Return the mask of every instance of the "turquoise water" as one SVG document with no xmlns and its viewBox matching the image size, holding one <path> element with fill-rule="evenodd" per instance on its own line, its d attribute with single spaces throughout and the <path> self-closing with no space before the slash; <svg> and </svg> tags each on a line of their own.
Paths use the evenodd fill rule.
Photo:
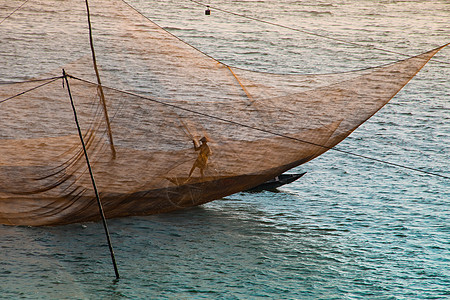
<svg viewBox="0 0 450 300">
<path fill-rule="evenodd" d="M 101 223 L 93 223 L 41 228 L 0 226 L 0 298 L 13 299 L 255 299 L 450 299 L 450 180 L 330 151 L 295 170 L 309 172 L 298 181 L 282 188 L 278 193 L 236 194 L 194 209 L 153 216 L 108 220 L 121 279 L 115 279 Z M 187 1 L 132 1 L 146 15 L 203 51 L 230 64 L 263 71 L 311 73 L 321 73 L 357 69 L 389 62 L 403 56 L 361 48 L 262 24 L 214 11 L 210 17 L 204 16 L 202 7 Z M 347 1 L 210 1 L 211 5 L 341 39 L 413 55 L 449 42 L 450 5 L 444 1 Z M 446 47 L 383 109 L 337 147 L 344 150 L 449 176 L 450 148 L 450 72 L 449 63 L 450 49 Z"/>
</svg>

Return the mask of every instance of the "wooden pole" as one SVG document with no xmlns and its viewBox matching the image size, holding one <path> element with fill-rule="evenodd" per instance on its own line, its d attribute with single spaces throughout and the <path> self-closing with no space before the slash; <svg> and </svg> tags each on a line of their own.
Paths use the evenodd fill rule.
<svg viewBox="0 0 450 300">
<path fill-rule="evenodd" d="M 103 107 L 104 115 L 107 127 L 108 135 L 113 158 L 116 158 L 116 151 L 114 145 L 111 127 L 109 118 L 107 110 L 106 102 L 101 82 L 97 65 L 96 60 L 93 41 L 92 30 L 88 0 L 85 0 L 87 13 L 88 22 L 89 30 L 89 35 L 91 51 L 92 54 L 93 64 L 97 79 L 99 93 L 100 95 L 100 99 Z"/>
<path fill-rule="evenodd" d="M 86 161 L 91 179 L 96 198 L 100 214 L 102 219 L 103 225 L 109 248 L 112 261 L 114 268 L 116 279 L 120 278 L 117 266 L 113 249 L 111 241 L 110 236 L 101 202 L 94 178 L 88 155 L 82 133 L 79 123 L 75 106 L 73 100 L 68 80 L 67 75 L 63 69 L 63 77 L 66 83 L 68 92 L 72 107 L 75 121 L 80 139 L 83 149 Z"/>
</svg>

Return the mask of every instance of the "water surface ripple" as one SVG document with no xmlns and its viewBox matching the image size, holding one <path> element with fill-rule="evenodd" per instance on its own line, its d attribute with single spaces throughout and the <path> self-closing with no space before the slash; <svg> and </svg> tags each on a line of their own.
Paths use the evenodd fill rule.
<svg viewBox="0 0 450 300">
<path fill-rule="evenodd" d="M 272 299 L 450 299 L 450 183 L 446 179 L 429 176 L 330 151 L 319 158 L 295 170 L 308 172 L 303 178 L 276 193 L 236 194 L 194 209 L 161 215 L 110 220 L 109 224 L 118 264 L 122 279 L 114 281 L 114 275 L 101 224 L 95 223 L 39 228 L 0 226 L 0 298 L 9 299 Z M 215 11 L 208 17 L 203 14 L 204 9 L 187 1 L 136 1 L 129 1 L 161 25 L 203 51 L 231 65 L 257 70 L 284 73 L 324 73 L 357 69 L 387 63 L 404 57 L 352 46 L 269 26 Z M 342 1 L 220 1 L 209 3 L 237 12 L 365 45 L 415 55 L 449 42 L 450 30 L 450 7 L 447 1 L 346 0 Z M 450 140 L 450 73 L 448 65 L 431 61 L 388 105 L 337 147 L 345 150 L 449 176 Z M 449 61 L 450 49 L 446 47 L 434 60 Z M 134 84 L 145 90 L 145 82 Z"/>
</svg>

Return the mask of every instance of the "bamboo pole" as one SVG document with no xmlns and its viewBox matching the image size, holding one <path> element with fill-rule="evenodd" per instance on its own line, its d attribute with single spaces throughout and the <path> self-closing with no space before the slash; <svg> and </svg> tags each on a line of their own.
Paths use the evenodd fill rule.
<svg viewBox="0 0 450 300">
<path fill-rule="evenodd" d="M 110 147 L 112 152 L 113 159 L 116 158 L 116 152 L 113 140 L 112 132 L 109 118 L 107 110 L 106 102 L 102 86 L 98 69 L 96 59 L 93 41 L 92 30 L 88 0 L 85 0 L 87 13 L 88 22 L 89 30 L 89 37 L 91 50 L 92 54 L 93 64 L 97 79 L 98 86 L 98 90 L 100 95 L 100 99 L 103 107 L 104 115 L 107 127 L 107 130 L 110 143 Z"/>
<path fill-rule="evenodd" d="M 110 236 L 103 209 L 97 188 L 94 178 L 92 169 L 90 164 L 88 155 L 83 137 L 79 123 L 75 106 L 73 100 L 68 80 L 67 75 L 63 69 L 63 77 L 67 86 L 67 88 L 72 107 L 75 121 L 77 128 L 80 140 L 83 148 L 84 154 L 88 168 L 92 183 L 96 198 L 99 210 L 102 220 L 105 233 L 107 240 L 112 261 L 114 268 L 116 279 L 120 278 L 117 266 L 113 249 Z"/>
</svg>

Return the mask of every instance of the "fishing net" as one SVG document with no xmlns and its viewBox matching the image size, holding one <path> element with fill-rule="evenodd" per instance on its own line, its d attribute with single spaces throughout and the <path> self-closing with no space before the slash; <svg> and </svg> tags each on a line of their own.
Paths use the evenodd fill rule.
<svg viewBox="0 0 450 300">
<path fill-rule="evenodd" d="M 0 224 L 51 225 L 99 220 L 96 200 L 70 102 L 69 91 L 74 103 L 91 165 L 106 217 L 153 214 L 202 204 L 255 186 L 320 155 L 336 145 L 381 108 L 414 76 L 439 49 L 387 65 L 354 72 L 322 75 L 282 75 L 244 70 L 228 66 L 200 52 L 147 19 L 122 1 L 91 1 L 90 6 L 97 61 L 103 87 L 97 84 L 90 51 L 85 2 L 80 0 L 49 1 L 30 1 L 0 25 L 2 69 L 0 75 Z M 19 1 L 3 1 L 0 7 L 0 19 L 19 5 Z M 62 68 L 68 73 L 68 85 L 62 76 Z"/>
</svg>

